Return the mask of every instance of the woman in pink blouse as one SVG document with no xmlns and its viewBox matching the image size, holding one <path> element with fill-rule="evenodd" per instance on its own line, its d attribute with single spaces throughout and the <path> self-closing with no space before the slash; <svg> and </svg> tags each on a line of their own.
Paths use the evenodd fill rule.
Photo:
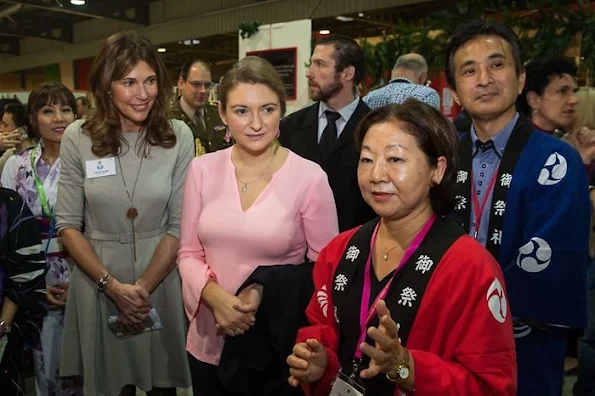
<svg viewBox="0 0 595 396">
<path fill-rule="evenodd" d="M 226 338 L 241 335 L 254 325 L 256 313 L 264 292 L 261 286 L 249 286 L 236 296 L 236 291 L 257 267 L 284 264 L 301 264 L 305 258 L 315 261 L 320 251 L 338 232 L 336 209 L 326 174 L 318 165 L 302 158 L 279 145 L 277 141 L 280 120 L 286 109 L 284 86 L 278 74 L 269 63 L 259 57 L 247 57 L 240 61 L 225 75 L 220 88 L 220 115 L 235 142 L 232 147 L 196 158 L 190 165 L 184 188 L 180 246 L 178 263 L 183 285 L 184 304 L 190 323 L 187 345 L 195 395 L 229 395 L 218 377 L 217 368 Z"/>
</svg>

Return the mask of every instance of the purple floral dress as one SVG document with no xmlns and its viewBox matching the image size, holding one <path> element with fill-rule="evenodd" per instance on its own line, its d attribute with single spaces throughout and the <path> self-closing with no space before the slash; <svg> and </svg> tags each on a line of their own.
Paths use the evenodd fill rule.
<svg viewBox="0 0 595 396">
<path fill-rule="evenodd" d="M 49 236 L 51 220 L 43 212 L 40 198 L 36 188 L 31 156 L 33 149 L 33 161 L 37 175 L 42 183 L 52 214 L 56 203 L 58 184 L 60 173 L 60 158 L 51 166 L 41 158 L 43 141 L 32 149 L 26 150 L 14 158 L 17 171 L 14 179 L 14 186 L 3 186 L 13 189 L 19 193 L 38 221 L 42 232 L 42 243 L 47 252 L 47 269 L 46 282 L 47 286 L 68 285 L 71 270 L 65 254 L 59 247 L 55 233 Z M 49 310 L 43 322 L 40 344 L 34 351 L 37 396 L 67 396 L 82 395 L 82 379 L 77 377 L 73 378 L 63 378 L 59 376 L 59 366 L 64 314 L 64 309 Z M 48 245 L 49 238 L 55 239 Z"/>
</svg>

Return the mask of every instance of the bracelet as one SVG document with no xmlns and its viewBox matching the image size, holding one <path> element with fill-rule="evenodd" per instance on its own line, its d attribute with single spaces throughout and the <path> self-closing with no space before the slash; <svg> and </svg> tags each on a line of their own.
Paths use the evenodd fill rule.
<svg viewBox="0 0 595 396">
<path fill-rule="evenodd" d="M 113 278 L 109 273 L 107 273 L 101 277 L 96 283 L 98 291 L 103 293 L 109 283 Z"/>
<path fill-rule="evenodd" d="M 0 327 L 4 330 L 4 334 L 7 334 L 11 332 L 12 326 L 7 324 L 3 319 L 1 322 L 0 320 Z"/>
</svg>

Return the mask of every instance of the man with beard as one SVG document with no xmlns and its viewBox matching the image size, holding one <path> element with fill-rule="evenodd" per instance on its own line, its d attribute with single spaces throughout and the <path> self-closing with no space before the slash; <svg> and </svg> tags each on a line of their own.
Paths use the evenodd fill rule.
<svg viewBox="0 0 595 396">
<path fill-rule="evenodd" d="M 203 60 L 193 59 L 184 63 L 181 69 L 178 81 L 178 86 L 181 97 L 175 103 L 173 111 L 174 117 L 183 121 L 188 125 L 194 134 L 195 140 L 196 156 L 229 147 L 232 143 L 226 128 L 219 116 L 217 107 L 208 103 L 210 92 L 214 85 L 212 81 L 209 67 Z"/>
<path fill-rule="evenodd" d="M 341 36 L 329 36 L 318 41 L 311 58 L 311 64 L 306 74 L 308 81 L 310 96 L 316 103 L 288 116 L 280 125 L 280 140 L 283 145 L 299 155 L 317 163 L 326 171 L 334 195 L 339 221 L 339 230 L 344 231 L 365 223 L 376 215 L 364 201 L 358 188 L 357 173 L 359 152 L 354 143 L 354 133 L 359 122 L 370 110 L 356 93 L 356 87 L 362 79 L 365 69 L 363 51 L 352 38 Z"/>
</svg>

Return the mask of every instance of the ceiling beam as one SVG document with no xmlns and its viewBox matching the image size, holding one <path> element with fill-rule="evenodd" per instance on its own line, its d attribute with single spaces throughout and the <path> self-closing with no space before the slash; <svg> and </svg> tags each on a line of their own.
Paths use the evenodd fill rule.
<svg viewBox="0 0 595 396">
<path fill-rule="evenodd" d="M 57 28 L 46 31 L 31 31 L 31 29 L 12 29 L 0 26 L 0 36 L 9 37 L 24 38 L 28 37 L 35 38 L 39 38 L 70 43 L 73 43 L 73 30 L 71 26 Z"/>
<path fill-rule="evenodd" d="M 76 6 L 72 5 L 66 0 L 61 0 L 63 6 L 42 4 L 34 0 L 2 0 L 4 3 L 22 5 L 31 8 L 35 8 L 60 13 L 68 14 L 86 18 L 123 20 L 129 22 L 140 23 L 138 24 L 148 25 L 148 0 L 134 0 L 136 1 L 124 0 L 120 1 L 117 5 L 108 9 L 101 7 L 88 4 L 81 6 Z"/>
<path fill-rule="evenodd" d="M 0 37 L 0 54 L 5 54 L 18 56 L 19 54 L 19 39 L 16 37 Z"/>
</svg>

